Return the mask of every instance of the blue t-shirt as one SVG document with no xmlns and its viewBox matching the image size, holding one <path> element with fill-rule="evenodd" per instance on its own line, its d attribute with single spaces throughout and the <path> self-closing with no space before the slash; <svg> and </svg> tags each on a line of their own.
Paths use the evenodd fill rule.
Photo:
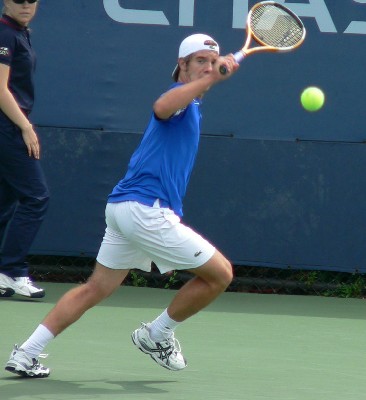
<svg viewBox="0 0 366 400">
<path fill-rule="evenodd" d="M 182 203 L 197 154 L 200 134 L 201 115 L 200 110 L 201 100 L 195 98 L 188 106 L 176 112 L 173 116 L 166 120 L 160 120 L 153 114 L 140 144 L 131 157 L 126 175 L 114 188 L 108 198 L 108 202 L 118 202 L 132 200 L 149 206 L 153 205 L 156 199 L 160 199 L 161 205 L 171 209 L 179 216 L 183 216 Z M 181 83 L 174 83 L 170 89 L 183 84 Z"/>
</svg>

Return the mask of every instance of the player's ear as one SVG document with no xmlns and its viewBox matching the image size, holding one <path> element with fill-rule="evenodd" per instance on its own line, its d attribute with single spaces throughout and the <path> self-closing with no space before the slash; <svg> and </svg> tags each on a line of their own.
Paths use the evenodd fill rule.
<svg viewBox="0 0 366 400">
<path fill-rule="evenodd" d="M 185 72 L 186 72 L 188 67 L 188 63 L 186 59 L 184 58 L 180 58 L 178 59 L 178 63 L 180 70 L 181 70 Z"/>
</svg>

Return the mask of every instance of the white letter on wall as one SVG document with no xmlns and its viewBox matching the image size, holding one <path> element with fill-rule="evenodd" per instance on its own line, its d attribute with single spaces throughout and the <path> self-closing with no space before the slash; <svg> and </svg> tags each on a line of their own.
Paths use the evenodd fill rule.
<svg viewBox="0 0 366 400">
<path fill-rule="evenodd" d="M 366 34 L 366 21 L 352 21 L 348 27 L 345 31 L 345 33 L 350 34 Z M 358 3 L 366 4 L 366 0 L 352 0 Z"/>
<path fill-rule="evenodd" d="M 179 26 L 193 26 L 194 24 L 194 16 L 195 0 L 180 0 L 179 5 Z"/>
<path fill-rule="evenodd" d="M 118 22 L 132 24 L 162 25 L 170 25 L 165 15 L 162 11 L 145 10 L 127 9 L 120 6 L 118 0 L 103 0 L 105 10 L 109 17 Z"/>
</svg>

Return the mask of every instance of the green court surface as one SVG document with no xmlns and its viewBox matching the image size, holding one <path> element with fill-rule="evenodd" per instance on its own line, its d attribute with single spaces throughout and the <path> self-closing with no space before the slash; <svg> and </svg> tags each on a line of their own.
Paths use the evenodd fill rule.
<svg viewBox="0 0 366 400">
<path fill-rule="evenodd" d="M 184 371 L 174 372 L 162 368 L 132 345 L 130 334 L 143 321 L 150 321 L 164 309 L 175 292 L 170 290 L 144 288 L 122 287 L 108 299 L 90 311 L 49 345 L 46 350 L 49 356 L 43 363 L 52 369 L 50 377 L 45 379 L 24 379 L 8 373 L 3 369 L 14 343 L 22 343 L 51 308 L 60 295 L 74 285 L 46 283 L 47 295 L 45 299 L 32 301 L 14 297 L 0 300 L 0 400 L 7 400 L 80 400 L 94 399 L 109 400 L 120 399 L 169 400 L 237 400 L 241 399 L 256 400 L 364 400 L 366 396 L 366 304 L 365 300 L 296 296 L 226 293 L 205 310 L 188 320 L 177 329 L 177 335 L 189 365 Z"/>
</svg>

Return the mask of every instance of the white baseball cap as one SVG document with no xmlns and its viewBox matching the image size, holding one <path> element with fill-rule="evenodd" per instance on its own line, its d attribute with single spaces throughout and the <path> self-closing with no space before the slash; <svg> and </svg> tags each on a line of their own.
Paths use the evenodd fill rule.
<svg viewBox="0 0 366 400">
<path fill-rule="evenodd" d="M 185 38 L 181 43 L 179 49 L 178 58 L 184 58 L 192 54 L 202 50 L 207 50 L 214 51 L 219 54 L 219 46 L 217 42 L 211 37 L 205 34 L 194 34 Z M 179 64 L 177 64 L 173 71 L 172 76 L 173 80 L 177 82 L 180 69 Z"/>
</svg>

